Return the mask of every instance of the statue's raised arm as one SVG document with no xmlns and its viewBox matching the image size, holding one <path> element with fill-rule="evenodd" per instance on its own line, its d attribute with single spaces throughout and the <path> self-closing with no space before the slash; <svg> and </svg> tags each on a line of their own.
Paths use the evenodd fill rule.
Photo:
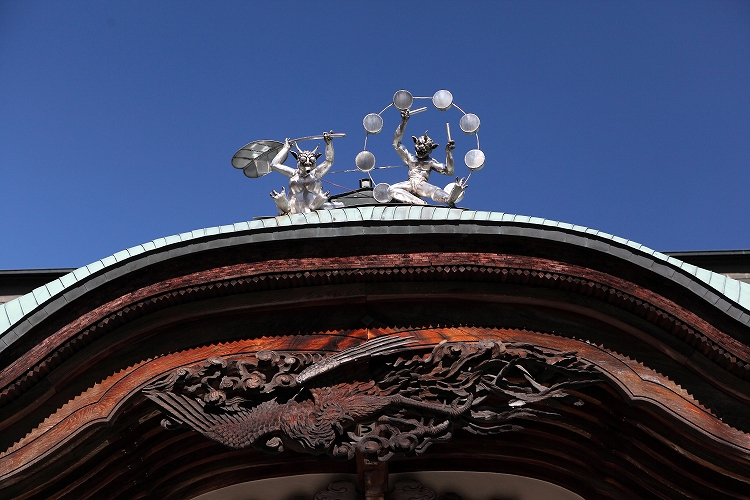
<svg viewBox="0 0 750 500">
<path fill-rule="evenodd" d="M 455 141 L 449 140 L 446 145 L 445 151 L 446 157 L 446 162 L 444 166 L 444 170 L 440 173 L 445 174 L 443 175 L 453 176 L 455 171 L 454 166 L 454 161 L 452 152 L 455 147 Z"/>
<path fill-rule="evenodd" d="M 412 155 L 409 152 L 402 143 L 403 136 L 405 132 L 406 125 L 410 117 L 410 111 L 407 109 L 401 111 L 401 116 L 402 120 L 395 132 L 393 142 L 393 146 L 399 156 L 407 165 L 416 162 L 416 158 Z"/>
<path fill-rule="evenodd" d="M 283 146 L 281 149 L 273 159 L 270 164 L 271 169 L 278 172 L 287 177 L 290 178 L 295 174 L 296 170 L 283 164 L 287 159 L 292 144 L 289 138 L 286 138 Z"/>
<path fill-rule="evenodd" d="M 325 148 L 325 158 L 324 162 L 319 165 L 315 168 L 313 173 L 317 178 L 321 178 L 329 171 L 333 164 L 334 158 L 334 149 L 332 143 L 333 139 L 332 135 L 333 131 L 327 133 L 323 133 L 323 138 L 326 145 Z"/>
</svg>

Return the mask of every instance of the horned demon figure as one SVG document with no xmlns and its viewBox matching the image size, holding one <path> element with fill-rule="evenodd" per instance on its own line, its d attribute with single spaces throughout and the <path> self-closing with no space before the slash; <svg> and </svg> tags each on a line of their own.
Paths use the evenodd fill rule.
<svg viewBox="0 0 750 500">
<path fill-rule="evenodd" d="M 416 156 L 410 154 L 401 141 L 403 137 L 406 125 L 410 117 L 409 109 L 401 111 L 402 120 L 394 135 L 393 146 L 399 156 L 408 167 L 408 180 L 394 184 L 389 189 L 389 193 L 393 198 L 407 203 L 424 205 L 427 203 L 419 197 L 426 197 L 438 202 L 453 206 L 463 193 L 467 187 L 465 180 L 456 178 L 456 182 L 449 184 L 450 192 L 428 183 L 429 177 L 432 170 L 444 175 L 452 176 L 454 172 L 454 163 L 452 151 L 455 147 L 455 142 L 450 139 L 446 145 L 446 162 L 443 164 L 430 157 L 431 152 L 439 146 L 426 133 L 418 138 L 412 135 Z"/>
<path fill-rule="evenodd" d="M 335 208 L 337 205 L 328 201 L 330 192 L 323 192 L 321 178 L 331 169 L 334 159 L 334 152 L 331 133 L 322 133 L 326 145 L 324 162 L 316 166 L 316 161 L 323 154 L 317 152 L 317 147 L 312 151 L 300 149 L 296 143 L 287 138 L 282 148 L 271 162 L 270 168 L 290 178 L 288 196 L 283 187 L 280 193 L 274 190 L 269 195 L 274 199 L 280 214 L 308 213 L 322 208 L 326 209 Z M 283 164 L 286 160 L 290 152 L 297 161 L 297 168 L 289 167 Z M 292 144 L 297 148 L 297 152 L 291 150 Z"/>
</svg>

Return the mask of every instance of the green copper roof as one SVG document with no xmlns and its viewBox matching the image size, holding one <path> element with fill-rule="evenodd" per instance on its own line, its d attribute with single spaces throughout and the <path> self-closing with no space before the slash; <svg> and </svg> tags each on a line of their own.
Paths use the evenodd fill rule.
<svg viewBox="0 0 750 500">
<path fill-rule="evenodd" d="M 584 246 L 593 246 L 621 258 L 627 258 L 677 281 L 743 323 L 750 324 L 750 285 L 692 265 L 653 250 L 633 241 L 585 227 L 541 218 L 501 213 L 426 206 L 363 206 L 300 214 L 286 215 L 197 230 L 157 239 L 122 251 L 83 267 L 39 287 L 27 294 L 0 305 L 0 352 L 45 316 L 82 293 L 66 295 L 77 283 L 92 280 L 92 288 L 108 278 L 113 269 L 122 267 L 120 263 L 140 257 L 163 254 L 191 240 L 200 243 L 229 236 L 250 236 L 250 242 L 254 233 L 266 233 L 274 228 L 284 229 L 327 228 L 343 226 L 352 229 L 340 234 L 359 234 L 390 222 L 415 222 L 407 232 L 425 232 L 415 229 L 444 221 L 455 221 L 460 225 L 467 224 L 467 232 L 477 232 L 468 226 L 480 226 L 499 234 L 515 234 L 554 239 Z M 716 293 L 703 292 L 689 286 L 689 281 L 705 283 Z M 338 236 L 340 232 L 335 231 L 321 236 Z M 684 278 L 677 280 L 676 270 Z M 367 221 L 367 227 L 363 229 L 362 221 Z M 92 275 L 102 278 L 93 280 Z"/>
</svg>

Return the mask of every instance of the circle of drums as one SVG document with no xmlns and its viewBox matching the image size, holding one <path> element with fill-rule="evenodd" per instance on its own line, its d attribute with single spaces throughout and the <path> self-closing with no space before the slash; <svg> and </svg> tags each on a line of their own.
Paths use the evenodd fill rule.
<svg viewBox="0 0 750 500">
<path fill-rule="evenodd" d="M 464 134 L 476 136 L 477 147 L 468 151 L 464 157 L 464 161 L 471 174 L 483 168 L 485 161 L 485 155 L 479 148 L 479 142 L 478 131 L 480 127 L 480 118 L 475 114 L 465 112 L 453 102 L 453 96 L 449 90 L 439 90 L 431 97 L 413 96 L 408 90 L 399 90 L 394 94 L 392 103 L 378 113 L 368 113 L 363 120 L 363 127 L 366 133 L 364 149 L 355 156 L 355 164 L 357 169 L 368 174 L 372 180 L 371 171 L 376 168 L 376 160 L 374 154 L 367 150 L 367 137 L 382 132 L 383 122 L 382 114 L 392 106 L 401 111 L 409 110 L 411 115 L 417 114 L 427 110 L 427 107 L 411 109 L 415 99 L 431 99 L 433 105 L 440 111 L 446 111 L 453 107 L 459 110 L 462 114 L 459 123 L 459 127 Z M 389 192 L 389 183 L 376 183 L 374 181 L 373 196 L 380 203 L 390 202 L 392 198 Z M 450 125 L 445 123 L 449 141 L 451 140 Z M 445 187 L 447 191 L 452 188 L 452 183 Z M 457 201 L 462 200 L 463 194 Z"/>
</svg>

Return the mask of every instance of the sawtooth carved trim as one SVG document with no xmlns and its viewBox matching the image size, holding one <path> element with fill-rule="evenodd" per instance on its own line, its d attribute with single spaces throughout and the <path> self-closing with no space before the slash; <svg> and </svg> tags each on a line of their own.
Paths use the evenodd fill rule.
<svg viewBox="0 0 750 500">
<path fill-rule="evenodd" d="M 590 343 L 536 331 L 467 327 L 455 328 L 431 328 L 399 332 L 398 335 L 410 335 L 419 342 L 409 345 L 420 352 L 429 351 L 445 337 L 454 342 L 475 343 L 485 338 L 503 342 L 507 346 L 514 343 L 533 344 L 558 353 L 573 350 L 583 359 L 593 364 L 616 389 L 619 397 L 646 412 L 634 432 L 642 431 L 664 443 L 670 449 L 685 450 L 702 439 L 708 439 L 729 460 L 724 467 L 712 466 L 712 470 L 724 475 L 728 481 L 744 478 L 734 462 L 750 454 L 750 435 L 732 428 L 705 409 L 691 396 L 665 376 L 631 359 Z M 50 457 L 57 458 L 72 453 L 65 444 L 94 426 L 115 421 L 118 408 L 138 398 L 141 388 L 160 380 L 181 367 L 201 366 L 204 360 L 220 355 L 226 359 L 246 358 L 263 349 L 292 354 L 302 345 L 327 357 L 365 342 L 370 335 L 366 329 L 349 332 L 336 332 L 298 337 L 265 337 L 205 346 L 177 352 L 140 363 L 116 373 L 82 393 L 72 401 L 55 412 L 44 422 L 0 456 L 0 480 L 21 476 L 26 465 Z M 662 419 L 692 428 L 697 437 L 668 435 L 654 427 Z M 582 392 L 572 391 L 586 403 L 583 407 L 566 406 L 566 415 L 584 415 L 597 407 L 598 402 Z M 603 438 L 607 432 L 595 419 L 585 432 Z M 567 459 L 577 463 L 577 442 L 570 442 L 565 449 L 571 452 Z M 193 433 L 175 435 L 178 440 L 172 447 L 178 449 Z M 510 462 L 533 467 L 537 462 L 515 457 Z M 557 420 L 545 420 L 549 425 L 558 426 Z M 147 421 L 156 424 L 160 417 L 154 416 Z M 601 387 L 610 394 L 616 394 L 613 388 Z M 564 422 L 559 422 L 561 432 L 565 432 Z M 382 328 L 377 335 L 391 333 Z M 212 441 L 203 440 L 208 446 Z"/>
<path fill-rule="evenodd" d="M 264 347 L 281 350 L 290 349 L 289 338 L 278 337 L 255 339 L 202 347 L 151 360 L 121 371 L 89 389 L 55 412 L 41 425 L 0 455 L 0 471 L 5 471 L 0 480 L 14 474 L 19 468 L 60 447 L 68 440 L 96 422 L 107 422 L 111 420 L 117 407 L 152 380 L 157 380 L 174 371 L 177 366 L 189 366 L 220 353 L 230 353 L 225 357 L 247 355 Z M 481 338 L 493 338 L 505 342 L 544 343 L 544 347 L 559 350 L 575 349 L 581 357 L 595 364 L 619 388 L 626 399 L 657 407 L 661 411 L 697 430 L 709 429 L 713 439 L 745 454 L 750 453 L 750 435 L 723 423 L 667 378 L 635 361 L 587 343 L 531 331 L 477 328 L 412 330 L 407 333 L 429 344 L 431 338 L 447 336 L 457 341 L 474 342 Z M 329 349 L 327 339 L 322 336 L 309 336 L 307 341 L 322 350 Z M 347 348 L 362 342 L 366 335 L 364 331 L 354 332 L 343 346 Z"/>
<path fill-rule="evenodd" d="M 668 332 L 699 351 L 724 369 L 745 380 L 750 380 L 750 354 L 742 344 L 689 311 L 670 301 L 636 285 L 597 271 L 546 259 L 494 254 L 440 254 L 425 253 L 397 256 L 402 261 L 396 266 L 384 266 L 372 258 L 336 259 L 336 269 L 326 269 L 315 259 L 278 261 L 230 266 L 166 281 L 143 288 L 96 308 L 52 335 L 50 341 L 35 347 L 0 374 L 0 408 L 27 391 L 63 362 L 95 340 L 130 321 L 164 308 L 213 296 L 277 288 L 362 281 L 367 275 L 412 281 L 431 280 L 430 276 L 477 275 L 484 281 L 551 287 L 594 297 L 632 313 Z M 377 256 L 383 260 L 393 260 L 392 256 Z M 279 268 L 290 269 L 284 272 L 271 272 Z M 418 265 L 426 261 L 431 265 Z"/>
</svg>

